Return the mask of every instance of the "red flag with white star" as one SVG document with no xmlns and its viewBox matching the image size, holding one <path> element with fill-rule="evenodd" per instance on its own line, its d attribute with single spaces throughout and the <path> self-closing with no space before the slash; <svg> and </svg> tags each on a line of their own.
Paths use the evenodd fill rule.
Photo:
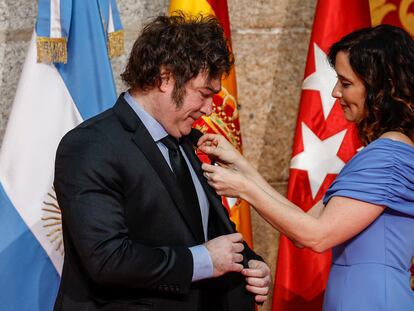
<svg viewBox="0 0 414 311">
<path fill-rule="evenodd" d="M 339 103 L 330 95 L 336 82 L 336 74 L 327 61 L 326 55 L 331 45 L 353 30 L 371 25 L 368 0 L 319 0 L 317 5 L 309 48 L 294 141 L 287 197 L 294 203 L 306 211 L 323 198 L 324 193 L 346 162 L 350 160 L 360 146 L 355 127 L 344 119 L 343 113 Z M 297 249 L 285 236 L 281 236 L 279 243 L 279 250 L 274 289 L 273 311 L 314 310 L 321 310 L 325 286 L 327 281 L 331 262 L 331 252 L 318 254 L 308 249 Z"/>
</svg>

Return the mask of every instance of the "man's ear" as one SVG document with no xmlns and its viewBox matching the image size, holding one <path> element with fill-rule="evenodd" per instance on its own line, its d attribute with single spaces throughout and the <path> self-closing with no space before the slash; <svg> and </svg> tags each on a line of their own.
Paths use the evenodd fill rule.
<svg viewBox="0 0 414 311">
<path fill-rule="evenodd" d="M 164 67 L 161 67 L 160 70 L 160 78 L 159 85 L 158 87 L 161 92 L 165 92 L 173 86 L 174 86 L 174 80 L 170 71 Z"/>
</svg>

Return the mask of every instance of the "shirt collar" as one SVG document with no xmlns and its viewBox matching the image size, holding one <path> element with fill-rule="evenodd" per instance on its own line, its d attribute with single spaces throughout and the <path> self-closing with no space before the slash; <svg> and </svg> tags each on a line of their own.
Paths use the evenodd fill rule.
<svg viewBox="0 0 414 311">
<path fill-rule="evenodd" d="M 167 136 L 168 134 L 161 124 L 157 120 L 153 118 L 153 116 L 146 111 L 144 109 L 130 94 L 129 91 L 124 93 L 124 98 L 137 115 L 141 120 L 155 142 L 156 142 Z"/>
</svg>

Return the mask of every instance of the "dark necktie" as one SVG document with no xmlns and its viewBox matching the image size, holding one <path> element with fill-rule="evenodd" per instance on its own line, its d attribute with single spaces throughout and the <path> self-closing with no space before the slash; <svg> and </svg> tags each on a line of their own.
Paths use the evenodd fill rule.
<svg viewBox="0 0 414 311">
<path fill-rule="evenodd" d="M 179 185 L 183 195 L 183 197 L 188 208 L 195 215 L 200 215 L 199 218 L 201 217 L 199 204 L 197 195 L 195 187 L 192 179 L 191 174 L 185 159 L 179 147 L 179 141 L 175 138 L 169 135 L 164 138 L 160 141 L 168 148 L 171 167 Z"/>
</svg>

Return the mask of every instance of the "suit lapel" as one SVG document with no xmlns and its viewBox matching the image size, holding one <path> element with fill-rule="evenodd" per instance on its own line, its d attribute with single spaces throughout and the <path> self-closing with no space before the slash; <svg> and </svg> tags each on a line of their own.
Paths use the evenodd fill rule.
<svg viewBox="0 0 414 311">
<path fill-rule="evenodd" d="M 115 112 L 118 116 L 124 125 L 124 128 L 132 134 L 132 140 L 144 155 L 161 180 L 174 202 L 177 208 L 187 224 L 194 237 L 199 244 L 204 243 L 204 236 L 201 219 L 200 212 L 187 207 L 183 198 L 183 194 L 181 190 L 178 186 L 175 178 L 165 159 L 148 131 L 139 118 L 129 106 L 127 102 L 124 99 L 122 94 L 114 107 Z"/>
<path fill-rule="evenodd" d="M 221 199 L 216 193 L 213 188 L 209 186 L 206 180 L 203 175 L 203 172 L 201 168 L 201 162 L 195 153 L 192 143 L 194 144 L 193 137 L 184 137 L 185 143 L 183 144 L 183 148 L 193 168 L 197 175 L 210 203 L 210 207 L 214 208 L 219 218 L 223 223 L 228 232 L 231 233 L 235 232 L 225 208 L 222 204 Z"/>
</svg>

